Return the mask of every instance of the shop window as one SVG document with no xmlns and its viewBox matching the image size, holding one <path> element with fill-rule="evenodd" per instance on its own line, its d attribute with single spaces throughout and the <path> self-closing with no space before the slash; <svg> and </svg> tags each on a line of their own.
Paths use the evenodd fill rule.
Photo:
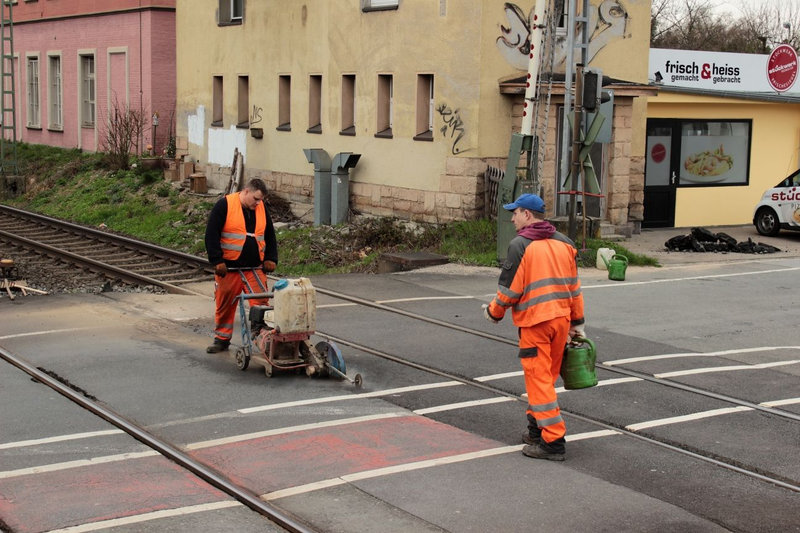
<svg viewBox="0 0 800 533">
<path fill-rule="evenodd" d="M 413 140 L 433 141 L 433 123 L 434 91 L 434 76 L 431 74 L 419 74 L 417 78 L 416 111 L 416 134 Z"/>
<path fill-rule="evenodd" d="M 747 185 L 749 173 L 749 157 L 751 130 L 751 121 L 727 121 L 681 121 L 680 156 L 678 186 L 691 186 Z"/>
<path fill-rule="evenodd" d="M 214 76 L 213 81 L 212 96 L 213 100 L 212 107 L 212 119 L 211 126 L 216 126 L 218 127 L 223 125 L 223 76 Z"/>
<path fill-rule="evenodd" d="M 249 76 L 238 76 L 238 96 L 237 100 L 238 104 L 237 123 L 238 128 L 249 128 Z"/>
<path fill-rule="evenodd" d="M 218 0 L 217 19 L 218 26 L 235 25 L 241 25 L 244 18 L 244 0 Z"/>
<path fill-rule="evenodd" d="M 83 127 L 94 127 L 95 123 L 95 59 L 93 55 L 80 55 L 81 75 L 81 122 Z"/>
<path fill-rule="evenodd" d="M 27 126 L 30 128 L 41 128 L 40 98 L 39 71 L 39 56 L 29 56 L 27 60 Z"/>
<path fill-rule="evenodd" d="M 341 135 L 355 135 L 355 112 L 356 108 L 355 101 L 355 96 L 356 76 L 351 74 L 342 76 L 342 97 L 341 108 L 342 112 L 341 121 Z"/>
<path fill-rule="evenodd" d="M 307 131 L 309 133 L 322 133 L 321 120 L 321 104 L 322 82 L 322 75 L 311 75 L 309 78 L 309 125 Z"/>
<path fill-rule="evenodd" d="M 49 104 L 48 125 L 48 129 L 63 131 L 63 121 L 62 100 L 63 96 L 62 89 L 62 81 L 61 56 L 54 55 L 48 57 L 48 100 Z"/>
<path fill-rule="evenodd" d="M 398 9 L 400 0 L 361 0 L 361 8 L 363 12 L 386 10 L 394 10 Z"/>
<path fill-rule="evenodd" d="M 393 75 L 383 74 L 378 76 L 377 113 L 377 130 L 376 137 L 388 138 L 392 138 L 393 90 Z"/>
</svg>

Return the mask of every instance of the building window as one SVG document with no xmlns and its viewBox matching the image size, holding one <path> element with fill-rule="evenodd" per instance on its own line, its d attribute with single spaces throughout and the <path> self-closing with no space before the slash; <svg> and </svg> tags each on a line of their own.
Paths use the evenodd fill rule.
<svg viewBox="0 0 800 533">
<path fill-rule="evenodd" d="M 249 128 L 249 76 L 238 76 L 238 104 L 237 127 L 242 128 Z"/>
<path fill-rule="evenodd" d="M 283 131 L 291 131 L 291 117 L 290 113 L 291 103 L 291 76 L 287 75 L 280 75 L 279 78 L 278 105 L 278 130 Z"/>
<path fill-rule="evenodd" d="M 678 168 L 678 187 L 704 187 L 734 185 L 747 185 L 749 176 L 750 131 L 751 125 L 750 121 L 681 121 L 681 135 L 679 141 L 680 164 Z"/>
<path fill-rule="evenodd" d="M 311 75 L 309 79 L 309 127 L 307 131 L 309 133 L 322 133 L 321 120 L 321 104 L 322 82 L 322 75 Z"/>
<path fill-rule="evenodd" d="M 433 120 L 434 98 L 434 78 L 432 74 L 419 74 L 417 78 L 416 113 L 416 134 L 413 140 L 418 140 L 433 141 Z"/>
<path fill-rule="evenodd" d="M 211 126 L 223 126 L 223 76 L 213 76 L 213 85 L 212 92 L 213 96 L 212 113 L 212 119 Z"/>
<path fill-rule="evenodd" d="M 82 104 L 81 109 L 81 118 L 82 126 L 89 127 L 94 127 L 95 123 L 95 69 L 94 56 L 80 56 L 82 88 L 81 100 Z"/>
<path fill-rule="evenodd" d="M 41 127 L 40 107 L 39 70 L 39 58 L 36 56 L 27 57 L 27 126 L 35 128 Z"/>
<path fill-rule="evenodd" d="M 567 0 L 555 0 L 553 8 L 556 26 L 556 35 L 566 36 L 568 31 L 568 15 L 569 13 Z"/>
<path fill-rule="evenodd" d="M 356 76 L 351 74 L 342 76 L 342 95 L 341 108 L 342 112 L 341 121 L 342 128 L 340 132 L 341 135 L 355 135 L 355 88 Z"/>
<path fill-rule="evenodd" d="M 49 90 L 48 95 L 49 108 L 48 125 L 49 129 L 59 130 L 63 130 L 62 107 L 62 81 L 61 60 L 61 56 L 49 56 L 48 61 L 48 86 Z"/>
<path fill-rule="evenodd" d="M 378 76 L 377 113 L 377 130 L 376 137 L 392 138 L 393 88 L 393 75 L 382 74 Z"/>
<path fill-rule="evenodd" d="M 243 23 L 244 15 L 244 0 L 218 0 L 217 19 L 218 26 L 235 25 L 240 25 Z"/>
<path fill-rule="evenodd" d="M 398 9 L 399 5 L 399 0 L 361 0 L 361 8 L 363 12 L 386 10 L 394 10 Z"/>
</svg>

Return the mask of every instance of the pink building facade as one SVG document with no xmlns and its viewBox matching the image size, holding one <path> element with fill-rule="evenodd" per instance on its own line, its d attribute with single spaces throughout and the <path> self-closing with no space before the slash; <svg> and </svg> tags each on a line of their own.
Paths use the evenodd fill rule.
<svg viewBox="0 0 800 533">
<path fill-rule="evenodd" d="M 104 151 L 108 119 L 112 111 L 129 109 L 142 113 L 147 119 L 144 131 L 133 150 L 140 153 L 150 144 L 158 154 L 166 147 L 169 134 L 174 132 L 176 86 L 175 0 L 29 0 L 13 5 L 13 28 L 16 134 L 19 141 L 93 151 Z"/>
</svg>

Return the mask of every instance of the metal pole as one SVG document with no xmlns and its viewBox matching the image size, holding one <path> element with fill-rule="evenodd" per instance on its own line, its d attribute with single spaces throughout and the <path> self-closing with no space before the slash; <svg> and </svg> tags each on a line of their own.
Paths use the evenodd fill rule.
<svg viewBox="0 0 800 533">
<path fill-rule="evenodd" d="M 546 0 L 536 0 L 535 6 L 531 20 L 530 45 L 530 56 L 528 70 L 521 129 L 521 134 L 530 136 L 532 134 L 533 110 L 532 102 L 535 100 L 538 86 L 538 77 L 541 61 L 541 54 L 539 48 L 542 46 L 544 25 L 543 23 Z"/>
<path fill-rule="evenodd" d="M 583 64 L 578 64 L 576 68 L 575 102 L 574 109 L 574 116 L 572 132 L 572 138 L 570 194 L 570 210 L 568 236 L 575 242 L 577 234 L 576 222 L 577 200 L 577 186 L 579 183 L 581 168 L 580 161 L 581 137 L 580 139 L 582 116 L 582 110 Z M 585 198 L 581 209 L 585 214 Z"/>
<path fill-rule="evenodd" d="M 563 179 L 567 174 L 569 166 L 570 127 L 569 116 L 572 110 L 572 82 L 574 67 L 575 25 L 575 18 L 576 0 L 568 0 L 567 49 L 565 65 L 565 78 L 564 101 L 562 124 L 562 136 L 561 175 L 559 178 L 559 183 L 563 183 Z M 568 213 L 571 239 L 575 236 L 572 228 L 575 214 L 572 202 L 570 200 Z M 576 189 L 571 183 L 570 190 Z"/>
</svg>

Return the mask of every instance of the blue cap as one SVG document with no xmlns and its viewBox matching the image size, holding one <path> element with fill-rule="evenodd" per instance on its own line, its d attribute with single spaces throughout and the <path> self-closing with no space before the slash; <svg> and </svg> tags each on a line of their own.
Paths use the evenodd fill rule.
<svg viewBox="0 0 800 533">
<path fill-rule="evenodd" d="M 545 204 L 541 197 L 537 195 L 527 193 L 519 196 L 515 202 L 508 204 L 504 204 L 503 208 L 510 211 L 514 211 L 516 208 L 521 207 L 534 212 L 545 213 Z"/>
</svg>

